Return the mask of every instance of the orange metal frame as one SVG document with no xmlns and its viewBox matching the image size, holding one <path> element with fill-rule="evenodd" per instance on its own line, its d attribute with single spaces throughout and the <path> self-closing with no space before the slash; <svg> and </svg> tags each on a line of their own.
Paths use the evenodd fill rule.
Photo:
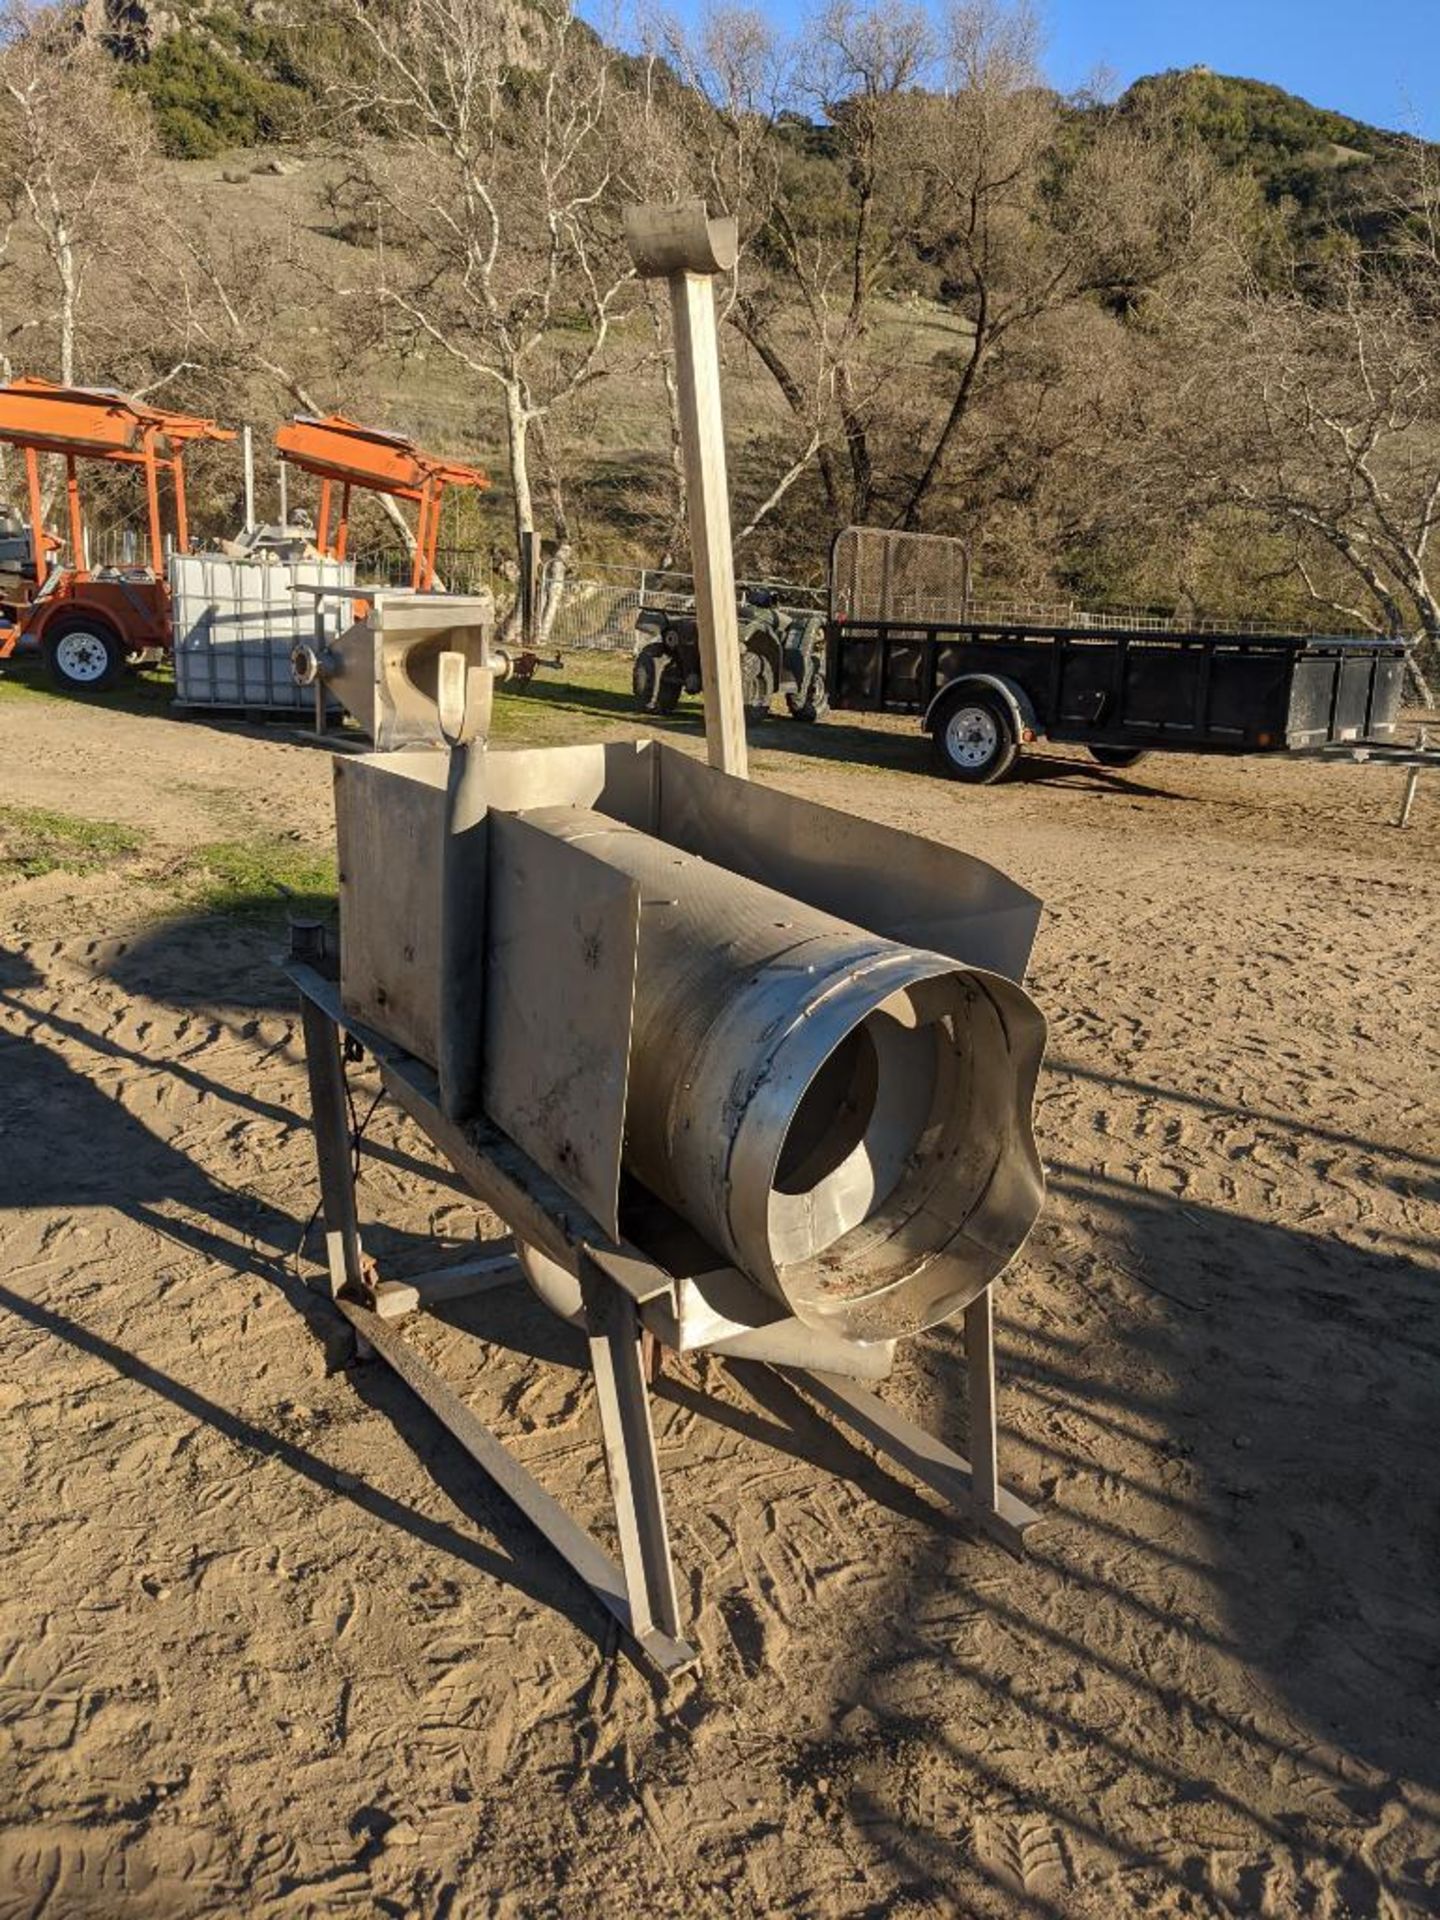
<svg viewBox="0 0 1440 1920">
<path fill-rule="evenodd" d="M 436 564 L 443 495 L 448 486 L 488 489 L 490 482 L 485 471 L 424 452 L 406 437 L 368 428 L 336 414 L 323 417 L 299 416 L 278 428 L 275 438 L 276 453 L 290 465 L 320 480 L 316 543 L 323 554 L 343 560 L 347 549 L 352 488 L 360 489 L 418 503 L 411 585 L 416 590 L 431 590 L 437 585 Z M 332 540 L 331 521 L 336 486 L 341 496 Z"/>
<path fill-rule="evenodd" d="M 235 434 L 211 420 L 156 407 L 109 389 L 66 388 L 38 378 L 25 377 L 0 387 L 0 441 L 24 450 L 36 594 L 48 583 L 55 541 L 44 530 L 40 463 L 42 454 L 64 459 L 71 562 L 49 595 L 22 608 L 14 626 L 0 632 L 0 658 L 9 654 L 24 636 L 37 637 L 56 606 L 95 603 L 133 647 L 168 645 L 171 637 L 164 563 L 160 475 L 168 472 L 173 484 L 176 539 L 183 550 L 189 541 L 183 459 L 185 446 L 196 441 L 233 441 Z M 144 475 L 150 564 L 155 591 L 117 590 L 117 582 L 97 581 L 85 564 L 84 531 L 77 467 L 82 458 L 138 467 Z"/>
</svg>

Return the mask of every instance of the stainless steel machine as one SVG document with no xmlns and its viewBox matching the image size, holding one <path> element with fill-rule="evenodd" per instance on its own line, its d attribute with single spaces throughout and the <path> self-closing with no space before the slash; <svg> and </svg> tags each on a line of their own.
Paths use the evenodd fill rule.
<svg viewBox="0 0 1440 1920">
<path fill-rule="evenodd" d="M 651 1423 L 649 1375 L 668 1350 L 767 1363 L 1012 1551 L 1039 1517 L 998 1483 L 991 1289 L 1034 1225 L 1044 1194 L 1031 1117 L 1045 1024 L 1022 984 L 1040 902 L 983 860 L 756 784 L 734 770 L 739 666 L 726 549 L 710 523 L 707 710 L 712 763 L 648 740 L 498 752 L 487 745 L 496 660 L 486 606 L 436 595 L 371 607 L 314 668 L 385 749 L 334 763 L 341 898 L 338 955 L 315 927 L 299 927 L 290 972 L 301 997 L 328 1253 L 324 1284 L 366 1348 L 389 1363 L 568 1561 L 661 1675 L 692 1663 L 679 1609 Z M 621 1551 L 618 1565 L 543 1489 L 404 1337 L 404 1314 L 521 1277 L 587 1338 Z M 357 1217 L 341 1040 L 374 1056 L 385 1087 L 514 1236 L 516 1254 L 405 1285 L 384 1282 L 364 1255 Z M 963 1320 L 969 1392 L 969 1459 L 873 1394 L 906 1338 L 953 1317 Z M 686 220 L 671 211 L 657 270 L 685 277 Z M 688 394 L 718 428 L 718 399 L 705 403 L 703 352 Z M 709 293 L 678 292 L 702 341 Z M 710 223 L 698 242 L 704 274 L 725 256 Z M 715 473 L 696 512 L 718 514 Z"/>
<path fill-rule="evenodd" d="M 996 1482 L 989 1288 L 1023 1243 L 1043 1200 L 1030 1114 L 1045 1028 L 1021 982 L 1040 904 L 985 862 L 733 777 L 655 742 L 492 751 L 474 722 L 488 710 L 487 667 L 447 651 L 436 676 L 459 690 L 446 742 L 438 683 L 433 744 L 335 760 L 341 894 L 338 970 L 304 933 L 291 973 L 302 995 L 334 1299 L 365 1341 L 395 1367 L 550 1536 L 663 1671 L 687 1663 L 668 1551 L 640 1342 L 747 1358 L 790 1370 L 823 1402 L 1013 1547 L 1034 1518 Z M 625 1563 L 617 1569 L 549 1501 L 411 1349 L 390 1313 L 422 1307 L 423 1288 L 385 1288 L 361 1253 L 343 1094 L 342 1031 L 375 1057 L 387 1087 L 516 1237 L 519 1269 L 545 1301 L 589 1335 Z M 953 1316 L 965 1316 L 975 1466 L 858 1387 L 890 1373 L 898 1340 Z"/>
</svg>

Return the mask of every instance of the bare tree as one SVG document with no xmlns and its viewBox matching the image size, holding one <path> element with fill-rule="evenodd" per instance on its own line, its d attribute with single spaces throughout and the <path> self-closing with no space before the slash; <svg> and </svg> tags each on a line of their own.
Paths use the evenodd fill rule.
<svg viewBox="0 0 1440 1920">
<path fill-rule="evenodd" d="M 1360 627 L 1419 639 L 1416 673 L 1423 685 L 1440 660 L 1440 570 L 1435 542 L 1440 520 L 1440 198 L 1429 157 L 1417 146 L 1412 191 L 1372 252 L 1347 258 L 1323 281 L 1298 273 L 1281 291 L 1253 283 L 1225 301 L 1201 303 L 1183 331 L 1185 377 L 1181 411 L 1163 466 L 1177 501 L 1247 517 L 1252 528 L 1284 541 L 1285 570 L 1315 604 Z"/>
<path fill-rule="evenodd" d="M 33 4 L 31 0 L 6 0 L 0 11 L 0 194 L 16 207 L 38 241 L 45 271 L 36 282 L 36 311 L 12 326 L 11 338 L 32 330 L 47 335 L 43 354 L 65 385 L 74 382 L 80 366 L 87 291 L 97 259 L 123 251 L 143 228 L 141 210 L 155 160 L 147 116 L 115 88 L 110 63 L 69 10 Z M 96 317 L 101 332 L 113 314 Z"/>
<path fill-rule="evenodd" d="M 952 396 L 899 516 L 899 525 L 914 527 L 975 397 L 982 373 L 1011 329 L 1052 305 L 1068 279 L 1070 247 L 1047 257 L 1037 217 L 1041 172 L 1056 140 L 1058 103 L 1039 78 L 1039 26 L 1027 5 L 1010 10 L 990 0 L 953 5 L 945 23 L 944 87 L 938 96 L 913 103 L 910 135 L 925 183 L 930 222 L 926 248 L 942 263 L 945 303 L 963 314 L 968 334 Z"/>
<path fill-rule="evenodd" d="M 358 127 L 384 136 L 362 140 L 363 191 L 384 216 L 388 247 L 372 284 L 358 295 L 384 303 L 415 343 L 439 350 L 497 399 L 502 410 L 517 544 L 535 530 L 535 440 L 553 413 L 601 375 L 610 333 L 632 275 L 619 233 L 614 186 L 622 157 L 610 135 L 616 59 L 574 16 L 569 0 L 539 0 L 516 15 L 481 0 L 329 0 L 329 12 L 347 29 L 347 67 L 335 86 Z M 565 513 L 556 476 L 549 496 L 563 538 Z"/>
<path fill-rule="evenodd" d="M 864 8 L 849 0 L 832 0 L 807 31 L 794 53 L 792 86 L 796 99 L 808 99 L 821 119 L 808 128 L 780 114 L 769 121 L 769 166 L 753 269 L 738 287 L 728 318 L 770 373 L 804 439 L 801 450 L 744 531 L 752 531 L 814 460 L 818 466 L 830 521 L 867 519 L 877 481 L 870 437 L 873 414 L 894 369 L 871 354 L 876 306 L 892 289 L 913 240 L 916 215 L 913 174 L 905 155 L 906 95 L 924 78 L 931 51 L 929 23 L 921 10 L 885 0 Z M 831 194 L 814 192 L 816 158 L 828 171 Z"/>
</svg>

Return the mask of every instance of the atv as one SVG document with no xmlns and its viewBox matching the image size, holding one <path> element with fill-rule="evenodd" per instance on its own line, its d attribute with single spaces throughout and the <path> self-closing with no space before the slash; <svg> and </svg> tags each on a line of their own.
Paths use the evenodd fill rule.
<svg viewBox="0 0 1440 1920">
<path fill-rule="evenodd" d="M 828 711 L 823 652 L 823 617 L 818 613 L 782 608 L 767 589 L 751 588 L 741 597 L 738 608 L 743 702 L 747 722 L 754 723 L 768 717 L 776 694 L 783 694 L 790 717 L 805 722 L 819 721 Z M 693 607 L 677 611 L 643 607 L 638 615 L 632 683 L 636 702 L 642 711 L 668 714 L 675 710 L 682 694 L 700 695 L 702 683 L 697 625 Z"/>
</svg>

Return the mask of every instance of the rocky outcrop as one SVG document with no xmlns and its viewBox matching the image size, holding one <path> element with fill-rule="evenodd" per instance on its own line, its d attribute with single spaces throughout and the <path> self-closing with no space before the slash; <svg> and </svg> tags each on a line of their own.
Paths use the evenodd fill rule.
<svg viewBox="0 0 1440 1920">
<path fill-rule="evenodd" d="M 85 31 L 117 59 L 128 62 L 146 60 L 162 39 L 185 24 L 175 7 L 148 4 L 148 0 L 84 0 L 80 10 Z"/>
</svg>

